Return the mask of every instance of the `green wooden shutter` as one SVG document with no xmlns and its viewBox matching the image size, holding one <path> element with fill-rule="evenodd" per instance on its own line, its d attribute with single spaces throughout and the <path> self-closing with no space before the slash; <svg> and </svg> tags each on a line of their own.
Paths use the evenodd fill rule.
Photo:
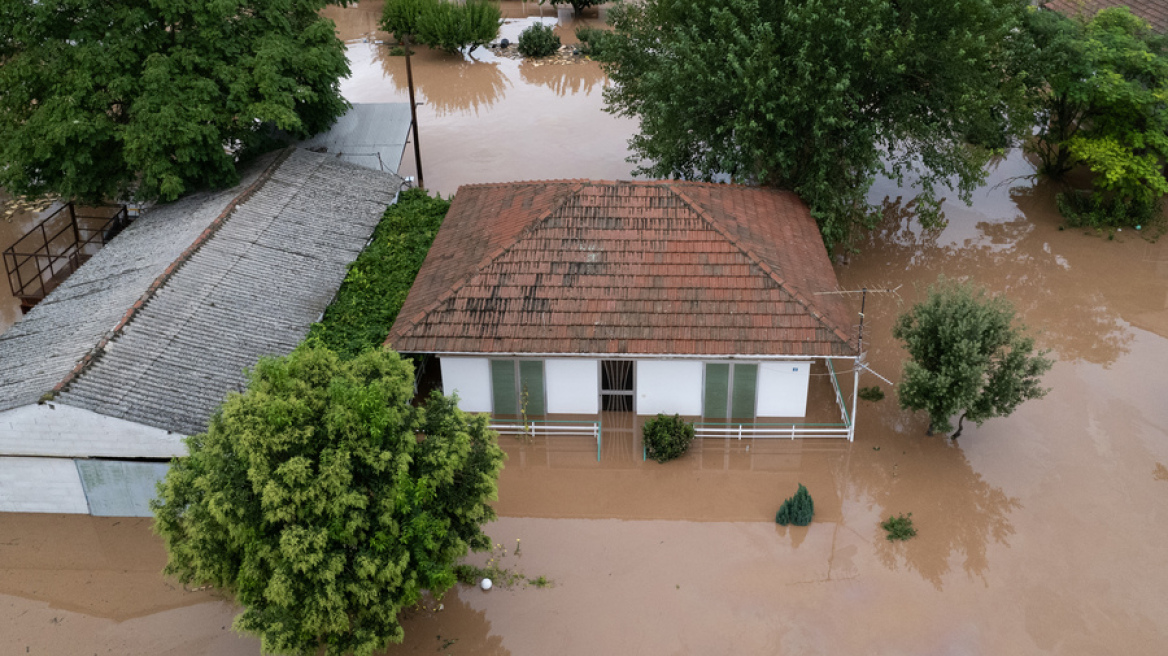
<svg viewBox="0 0 1168 656">
<path fill-rule="evenodd" d="M 713 419 L 723 419 L 727 417 L 727 403 L 729 379 L 729 363 L 706 363 L 705 368 L 705 385 L 703 409 L 703 417 Z"/>
<path fill-rule="evenodd" d="M 528 395 L 526 411 L 528 416 L 545 414 L 544 377 L 544 361 L 520 361 L 520 394 L 525 388 Z M 522 396 L 520 401 L 522 405 Z"/>
<path fill-rule="evenodd" d="M 518 402 L 516 394 L 516 371 L 515 362 L 511 360 L 490 360 L 493 394 L 493 400 L 492 409 L 493 413 L 501 415 L 516 415 L 518 411 Z"/>
<path fill-rule="evenodd" d="M 735 363 L 733 381 L 732 417 L 736 419 L 754 419 L 756 408 L 755 404 L 756 396 L 758 365 L 754 364 Z"/>
</svg>

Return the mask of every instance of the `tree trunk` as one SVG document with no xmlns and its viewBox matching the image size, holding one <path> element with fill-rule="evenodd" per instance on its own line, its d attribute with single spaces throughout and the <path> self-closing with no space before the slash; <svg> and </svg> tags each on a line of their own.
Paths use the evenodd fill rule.
<svg viewBox="0 0 1168 656">
<path fill-rule="evenodd" d="M 963 421 L 967 413 L 963 413 L 959 419 L 959 422 L 957 430 L 951 437 L 951 439 L 955 440 L 961 435 L 963 428 Z"/>
</svg>

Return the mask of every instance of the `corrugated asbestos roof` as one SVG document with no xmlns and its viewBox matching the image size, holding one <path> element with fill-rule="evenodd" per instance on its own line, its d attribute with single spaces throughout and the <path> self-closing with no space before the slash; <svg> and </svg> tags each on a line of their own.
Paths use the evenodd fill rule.
<svg viewBox="0 0 1168 656">
<path fill-rule="evenodd" d="M 1155 32 L 1164 33 L 1168 30 L 1168 0 L 1053 0 L 1042 5 L 1048 9 L 1054 10 L 1069 16 L 1076 16 L 1081 15 L 1087 18 L 1091 18 L 1100 11 L 1107 8 L 1125 6 L 1129 8 L 1132 14 L 1140 17 L 1149 22 Z"/>
<path fill-rule="evenodd" d="M 58 401 L 111 416 L 187 434 L 201 431 L 227 391 L 243 388 L 243 370 L 263 355 L 288 353 L 300 340 L 327 305 L 399 187 L 401 178 L 302 150 L 288 150 L 249 171 L 242 184 L 230 190 L 193 196 L 147 212 L 0 338 L 0 410 L 30 403 L 59 387 Z"/>
<path fill-rule="evenodd" d="M 408 103 L 354 103 L 349 111 L 338 119 L 330 129 L 298 144 L 303 148 L 332 155 L 354 164 L 376 170 L 397 171 L 406 145 L 411 124 L 411 116 Z"/>
<path fill-rule="evenodd" d="M 670 181 L 646 182 L 551 181 L 461 187 L 386 343 L 403 352 L 740 355 L 854 355 L 849 339 L 851 315 L 839 295 L 816 295 L 838 287 L 818 230 L 805 205 L 792 193 L 763 188 Z"/>
</svg>

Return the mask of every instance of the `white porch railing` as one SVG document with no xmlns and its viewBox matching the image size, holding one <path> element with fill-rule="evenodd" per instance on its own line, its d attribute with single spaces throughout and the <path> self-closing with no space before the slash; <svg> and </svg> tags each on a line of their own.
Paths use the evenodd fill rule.
<svg viewBox="0 0 1168 656">
<path fill-rule="evenodd" d="M 844 426 L 849 429 L 849 440 L 851 436 L 850 431 L 852 422 L 847 409 L 847 405 L 842 394 L 840 386 L 831 360 L 829 357 L 826 362 L 830 375 L 836 397 L 837 406 L 840 411 Z"/>
<path fill-rule="evenodd" d="M 842 424 L 791 424 L 729 423 L 697 422 L 694 425 L 696 438 L 734 438 L 738 439 L 749 438 L 782 439 L 813 438 L 849 438 L 849 426 Z"/>
<path fill-rule="evenodd" d="M 594 437 L 597 445 L 597 462 L 601 460 L 602 432 L 602 421 L 593 422 L 583 421 L 546 421 L 542 420 L 523 423 L 502 422 L 489 424 L 489 428 L 503 435 L 542 436 L 546 437 L 559 436 L 585 436 Z"/>
</svg>

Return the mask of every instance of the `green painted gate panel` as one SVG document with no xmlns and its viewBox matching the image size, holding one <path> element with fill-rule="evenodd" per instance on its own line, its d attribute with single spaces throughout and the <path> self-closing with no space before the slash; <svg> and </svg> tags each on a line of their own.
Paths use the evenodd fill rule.
<svg viewBox="0 0 1168 656">
<path fill-rule="evenodd" d="M 545 415 L 544 374 L 544 361 L 520 361 L 519 365 L 520 371 L 520 393 L 527 392 L 527 398 L 526 415 Z M 522 409 L 522 396 L 521 404 Z"/>
<path fill-rule="evenodd" d="M 758 364 L 751 364 L 735 363 L 733 381 L 732 417 L 736 419 L 754 419 L 756 408 L 756 400 Z"/>
<path fill-rule="evenodd" d="M 518 402 L 516 394 L 516 370 L 514 360 L 490 360 L 493 396 L 492 413 L 506 415 L 514 415 L 518 413 Z"/>
<path fill-rule="evenodd" d="M 729 387 L 729 363 L 706 363 L 705 368 L 705 384 L 703 408 L 703 417 L 713 419 L 723 419 L 727 417 L 727 402 Z"/>
</svg>

